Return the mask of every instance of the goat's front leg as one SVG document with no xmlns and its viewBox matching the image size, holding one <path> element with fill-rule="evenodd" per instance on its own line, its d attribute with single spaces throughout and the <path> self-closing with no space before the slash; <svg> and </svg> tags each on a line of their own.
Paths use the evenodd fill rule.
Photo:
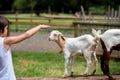
<svg viewBox="0 0 120 80">
<path fill-rule="evenodd" d="M 74 70 L 73 63 L 74 65 L 74 57 L 72 56 L 71 55 L 70 59 L 71 71 L 70 76 L 73 76 Z"/>
<path fill-rule="evenodd" d="M 65 58 L 64 68 L 65 68 L 63 77 L 65 77 L 63 78 L 67 77 L 68 71 L 67 71 L 69 59 L 70 58 L 66 57 Z"/>
</svg>

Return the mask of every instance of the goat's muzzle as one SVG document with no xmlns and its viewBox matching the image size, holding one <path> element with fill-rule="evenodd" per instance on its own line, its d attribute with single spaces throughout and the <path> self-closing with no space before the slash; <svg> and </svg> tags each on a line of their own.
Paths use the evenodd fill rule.
<svg viewBox="0 0 120 80">
<path fill-rule="evenodd" d="M 48 38 L 49 41 L 52 41 L 50 40 L 52 39 Z"/>
<path fill-rule="evenodd" d="M 52 40 L 49 36 L 48 40 L 51 41 L 55 41 L 53 38 Z"/>
</svg>

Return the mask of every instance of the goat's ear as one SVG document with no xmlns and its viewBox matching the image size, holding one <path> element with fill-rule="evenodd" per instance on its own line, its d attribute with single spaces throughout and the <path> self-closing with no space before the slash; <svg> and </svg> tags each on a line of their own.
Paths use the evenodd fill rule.
<svg viewBox="0 0 120 80">
<path fill-rule="evenodd" d="M 62 36 L 61 35 L 62 40 L 64 40 L 66 39 Z"/>
<path fill-rule="evenodd" d="M 98 32 L 94 29 L 92 29 L 92 34 L 96 34 Z"/>
<path fill-rule="evenodd" d="M 62 40 L 65 40 L 65 38 L 64 38 L 62 33 L 59 33 L 58 37 L 61 37 Z"/>
<path fill-rule="evenodd" d="M 63 36 L 63 34 L 61 33 L 58 34 L 61 36 Z"/>
<path fill-rule="evenodd" d="M 101 30 L 96 31 L 99 33 L 97 34 L 101 34 Z"/>
</svg>

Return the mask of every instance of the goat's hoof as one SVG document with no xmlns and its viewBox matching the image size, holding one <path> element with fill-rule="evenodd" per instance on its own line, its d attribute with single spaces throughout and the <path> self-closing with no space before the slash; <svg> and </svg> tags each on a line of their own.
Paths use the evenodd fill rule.
<svg viewBox="0 0 120 80">
<path fill-rule="evenodd" d="M 109 80 L 117 80 L 114 78 L 109 78 Z"/>
<path fill-rule="evenodd" d="M 73 77 L 74 76 L 73 73 L 75 72 L 71 72 L 70 76 Z"/>
<path fill-rule="evenodd" d="M 91 75 L 95 75 L 96 70 L 94 70 L 91 74 Z"/>
<path fill-rule="evenodd" d="M 87 77 L 89 75 L 86 73 L 82 76 Z"/>
<path fill-rule="evenodd" d="M 109 76 L 109 80 L 117 80 L 111 76 Z"/>
<path fill-rule="evenodd" d="M 71 74 L 70 77 L 73 77 L 75 75 Z"/>
<path fill-rule="evenodd" d="M 65 74 L 64 73 L 63 78 L 66 78 L 68 76 Z"/>
<path fill-rule="evenodd" d="M 64 53 L 62 52 L 64 51 L 59 51 L 60 54 Z"/>
</svg>

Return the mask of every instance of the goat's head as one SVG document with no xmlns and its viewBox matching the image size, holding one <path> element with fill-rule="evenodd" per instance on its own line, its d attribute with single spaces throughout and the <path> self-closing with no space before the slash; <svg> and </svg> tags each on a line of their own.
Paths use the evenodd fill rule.
<svg viewBox="0 0 120 80">
<path fill-rule="evenodd" d="M 65 42 L 65 38 L 64 38 L 62 33 L 57 30 L 53 30 L 53 32 L 52 30 L 49 36 L 49 41 L 54 41 L 58 44 L 61 49 L 62 50 L 58 53 L 62 53 L 63 51 L 64 46 Z"/>
<path fill-rule="evenodd" d="M 63 39 L 63 34 L 57 30 L 53 30 L 53 32 L 52 30 L 49 36 L 49 41 L 58 41 L 59 37 L 62 37 Z"/>
</svg>

